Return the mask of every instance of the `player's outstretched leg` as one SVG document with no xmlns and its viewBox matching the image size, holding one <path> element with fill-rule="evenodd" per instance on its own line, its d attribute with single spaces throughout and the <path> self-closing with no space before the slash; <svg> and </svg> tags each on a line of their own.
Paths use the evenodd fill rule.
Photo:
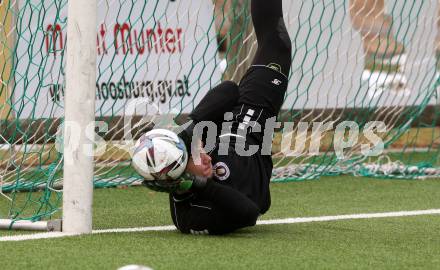
<svg viewBox="0 0 440 270">
<path fill-rule="evenodd" d="M 287 31 L 283 17 L 282 0 L 252 0 L 252 5 L 251 10 L 254 27 L 258 43 L 258 49 L 252 65 L 264 65 L 277 70 L 287 76 L 289 75 L 291 63 L 291 57 L 292 49 L 291 40 Z"/>
<path fill-rule="evenodd" d="M 251 0 L 251 6 L 252 18 L 258 43 L 258 48 L 251 67 L 241 80 L 239 88 L 240 96 L 238 103 L 245 106 L 239 110 L 233 112 L 238 122 L 244 121 L 241 111 L 247 112 L 251 112 L 252 116 L 251 120 L 246 122 L 257 122 L 263 127 L 267 119 L 278 115 L 282 105 L 288 85 L 288 77 L 290 72 L 292 52 L 292 44 L 283 17 L 282 0 Z"/>
</svg>

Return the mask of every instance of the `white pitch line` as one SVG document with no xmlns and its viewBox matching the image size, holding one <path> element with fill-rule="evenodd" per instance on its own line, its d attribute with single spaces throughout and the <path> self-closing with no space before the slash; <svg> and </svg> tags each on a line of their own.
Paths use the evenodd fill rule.
<svg viewBox="0 0 440 270">
<path fill-rule="evenodd" d="M 295 218 L 280 219 L 268 220 L 262 220 L 257 223 L 260 225 L 288 224 L 299 223 L 324 222 L 329 221 L 347 220 L 366 219 L 380 218 L 399 217 L 417 216 L 426 215 L 435 215 L 440 214 L 440 209 L 433 209 L 429 210 L 408 211 L 392 212 L 379 213 L 361 214 L 352 214 L 348 215 L 328 216 L 315 217 Z"/>
<path fill-rule="evenodd" d="M 429 210 L 403 211 L 397 212 L 371 213 L 330 216 L 328 216 L 293 218 L 266 220 L 261 220 L 257 222 L 257 225 L 266 225 L 289 224 L 303 223 L 322 222 L 346 220 L 370 219 L 379 218 L 402 217 L 430 215 L 440 215 L 440 209 L 431 209 Z M 17 235 L 0 237 L 0 242 L 21 241 L 29 240 L 46 239 L 77 236 L 80 234 L 56 232 L 47 232 L 45 233 L 41 233 L 21 235 Z M 138 232 L 167 231 L 172 231 L 176 230 L 175 226 L 168 226 L 142 227 L 134 228 L 123 228 L 111 229 L 93 230 L 91 234 L 125 233 Z"/>
<path fill-rule="evenodd" d="M 97 234 L 116 233 L 122 233 L 139 232 L 158 231 L 172 231 L 177 229 L 174 225 L 170 225 L 168 226 L 164 226 L 148 227 L 128 228 L 110 229 L 94 230 L 93 229 L 92 234 Z"/>
</svg>

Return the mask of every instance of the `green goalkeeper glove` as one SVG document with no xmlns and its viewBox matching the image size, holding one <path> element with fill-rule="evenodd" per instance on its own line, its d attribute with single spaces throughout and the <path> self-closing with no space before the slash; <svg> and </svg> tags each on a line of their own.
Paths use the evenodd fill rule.
<svg viewBox="0 0 440 270">
<path fill-rule="evenodd" d="M 150 181 L 144 180 L 143 185 L 152 190 L 158 192 L 164 192 L 168 193 L 189 191 L 192 189 L 199 189 L 203 188 L 206 184 L 207 180 L 206 178 L 202 178 L 186 173 L 178 180 L 156 180 Z"/>
</svg>

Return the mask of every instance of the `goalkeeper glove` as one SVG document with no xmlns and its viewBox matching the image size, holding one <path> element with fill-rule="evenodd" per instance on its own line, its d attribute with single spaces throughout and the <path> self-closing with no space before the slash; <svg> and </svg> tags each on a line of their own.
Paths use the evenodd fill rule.
<svg viewBox="0 0 440 270">
<path fill-rule="evenodd" d="M 184 192 L 192 190 L 199 190 L 204 188 L 207 182 L 206 178 L 199 177 L 186 173 L 180 179 L 176 180 L 156 180 L 150 181 L 144 180 L 143 185 L 152 190 L 158 192 L 174 193 L 175 192 Z"/>
</svg>

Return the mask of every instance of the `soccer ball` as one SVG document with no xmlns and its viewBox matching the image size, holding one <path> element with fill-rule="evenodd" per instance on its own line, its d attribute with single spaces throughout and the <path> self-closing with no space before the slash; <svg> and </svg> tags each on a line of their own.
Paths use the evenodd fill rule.
<svg viewBox="0 0 440 270">
<path fill-rule="evenodd" d="M 132 160 L 132 165 L 136 171 L 148 181 L 159 180 L 176 180 L 184 173 L 188 160 L 188 153 L 184 143 L 174 132 L 163 129 L 155 129 L 141 136 L 141 138 L 135 143 L 135 149 Z"/>
</svg>

